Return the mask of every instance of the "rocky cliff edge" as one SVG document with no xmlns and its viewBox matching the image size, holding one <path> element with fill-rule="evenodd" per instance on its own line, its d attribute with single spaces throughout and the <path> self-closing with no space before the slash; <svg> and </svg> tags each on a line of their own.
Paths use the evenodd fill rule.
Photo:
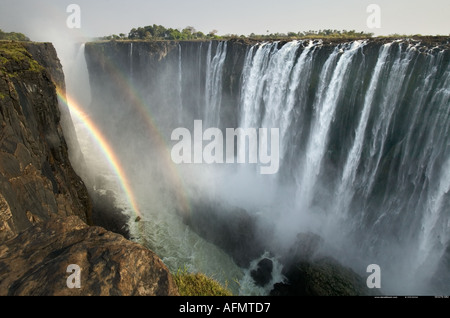
<svg viewBox="0 0 450 318">
<path fill-rule="evenodd" d="M 0 42 L 0 244 L 0 295 L 177 295 L 178 291 L 167 268 L 154 253 L 117 235 L 97 227 L 90 227 L 92 205 L 86 186 L 75 172 L 69 159 L 68 146 L 60 123 L 65 121 L 65 129 L 72 129 L 67 110 L 59 107 L 56 91 L 56 85 L 64 91 L 64 75 L 54 47 L 47 43 L 30 43 Z M 69 289 L 66 281 L 70 274 L 66 270 L 71 263 L 80 267 L 81 288 Z"/>
</svg>

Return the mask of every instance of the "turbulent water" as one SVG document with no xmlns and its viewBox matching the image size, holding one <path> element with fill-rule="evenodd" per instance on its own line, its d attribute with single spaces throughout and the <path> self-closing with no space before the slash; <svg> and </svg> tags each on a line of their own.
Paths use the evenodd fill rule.
<svg viewBox="0 0 450 318">
<path fill-rule="evenodd" d="M 193 202 L 206 199 L 244 209 L 255 217 L 256 222 L 270 228 L 267 245 L 269 253 L 259 255 L 277 260 L 293 243 L 298 233 L 312 231 L 323 237 L 326 243 L 323 250 L 364 276 L 369 264 L 379 264 L 383 274 L 383 291 L 392 294 L 412 294 L 433 293 L 429 283 L 450 240 L 450 75 L 449 50 L 443 47 L 426 47 L 417 42 L 399 41 L 388 43 L 361 41 L 330 45 L 317 41 L 302 41 L 249 44 L 211 41 L 194 43 L 184 42 L 163 49 L 150 47 L 141 43 L 124 43 L 105 48 L 100 58 L 90 50 L 87 55 L 93 101 L 88 112 L 109 138 L 124 162 L 145 219 L 143 223 L 131 224 L 134 236 L 156 251 L 172 269 L 184 267 L 209 273 L 244 294 L 266 294 L 270 289 L 260 290 L 252 284 L 248 268 L 239 268 L 228 255 L 190 230 L 179 215 L 190 211 L 180 212 L 180 191 L 192 209 Z M 203 128 L 280 128 L 280 171 L 277 175 L 262 176 L 255 165 L 173 165 L 162 152 L 170 152 L 172 129 L 185 127 L 193 131 L 194 120 L 203 120 Z M 136 107 L 144 108 L 152 119 L 153 129 L 149 133 Z M 274 282 L 281 281 L 281 264 L 276 263 Z M 89 158 L 89 146 L 85 145 L 85 155 Z"/>
</svg>

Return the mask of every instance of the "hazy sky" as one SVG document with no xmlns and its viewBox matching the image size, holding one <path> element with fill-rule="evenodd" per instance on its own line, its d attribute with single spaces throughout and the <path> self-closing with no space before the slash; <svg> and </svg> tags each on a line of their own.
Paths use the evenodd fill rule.
<svg viewBox="0 0 450 318">
<path fill-rule="evenodd" d="M 203 0 L 43 0 L 0 0 L 0 28 L 7 31 L 17 31 L 25 33 L 36 41 L 51 41 L 54 35 L 69 32 L 89 37 L 123 33 L 127 33 L 134 27 L 156 24 L 160 24 L 167 27 L 180 28 L 191 26 L 206 33 L 214 29 L 218 30 L 220 34 L 249 34 L 253 32 L 259 34 L 281 32 L 314 30 L 330 28 L 335 29 L 354 29 L 360 31 L 373 32 L 378 35 L 397 33 L 416 34 L 450 34 L 450 0 L 332 0 L 231 0 L 225 1 Z M 81 29 L 68 31 L 66 20 L 69 15 L 66 11 L 67 6 L 73 3 L 81 6 Z M 381 29 L 369 29 L 366 22 L 369 15 L 366 10 L 371 3 L 381 6 Z"/>
</svg>

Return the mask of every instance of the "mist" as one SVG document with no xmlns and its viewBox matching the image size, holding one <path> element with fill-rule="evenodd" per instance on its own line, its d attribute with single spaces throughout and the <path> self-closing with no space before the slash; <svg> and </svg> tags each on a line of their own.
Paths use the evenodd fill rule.
<svg viewBox="0 0 450 318">
<path fill-rule="evenodd" d="M 103 53 L 88 44 L 94 34 L 66 28 L 66 5 L 62 3 L 50 20 L 35 15 L 17 22 L 17 30 L 25 33 L 35 41 L 49 41 L 54 44 L 65 73 L 67 95 L 84 111 L 81 117 L 73 112 L 71 117 L 75 130 L 64 124 L 64 134 L 70 141 L 71 161 L 94 197 L 109 201 L 126 219 L 117 214 L 114 218 L 126 221 L 130 238 L 154 250 L 173 271 L 183 268 L 206 273 L 229 285 L 235 293 L 267 295 L 274 283 L 283 281 L 283 261 L 296 245 L 300 234 L 311 233 L 320 236 L 322 242 L 314 253 L 333 257 L 365 278 L 368 264 L 378 264 L 383 270 L 383 292 L 390 294 L 433 294 L 437 291 L 429 281 L 435 279 L 440 262 L 449 241 L 449 167 L 448 129 L 449 77 L 448 48 L 414 48 L 415 43 L 398 44 L 371 50 L 363 43 L 328 46 L 300 42 L 248 46 L 215 42 L 150 44 L 126 42 L 105 44 Z M 174 164 L 169 153 L 175 144 L 170 137 L 175 129 L 182 127 L 194 131 L 194 120 L 203 120 L 205 128 L 279 128 L 281 133 L 280 171 L 274 175 L 260 175 L 260 165 L 244 164 L 213 165 L 201 164 Z M 117 172 L 84 121 L 88 117 L 99 129 L 117 156 L 129 184 L 132 198 L 126 192 Z M 275 264 L 270 284 L 265 288 L 256 287 L 249 272 L 264 258 L 270 258 Z M 130 202 L 133 198 L 137 202 L 138 212 Z M 36 3 L 27 7 L 30 12 L 36 9 Z M 419 49 L 428 54 L 416 54 Z"/>
<path fill-rule="evenodd" d="M 124 212 L 130 216 L 129 226 L 132 238 L 157 252 L 173 271 L 185 267 L 192 271 L 202 271 L 224 282 L 238 280 L 246 286 L 231 285 L 236 292 L 265 295 L 271 290 L 258 288 L 248 276 L 259 260 L 269 257 L 276 264 L 272 284 L 283 281 L 283 260 L 298 243 L 298 236 L 313 232 L 323 240 L 313 254 L 332 256 L 364 277 L 369 264 L 378 264 L 383 270 L 383 292 L 391 294 L 422 294 L 433 293 L 429 283 L 435 272 L 447 241 L 446 230 L 437 228 L 436 221 L 419 214 L 431 208 L 445 223 L 448 218 L 443 210 L 448 183 L 439 181 L 416 200 L 412 194 L 423 186 L 411 192 L 403 181 L 402 173 L 410 169 L 406 153 L 397 149 L 399 156 L 388 162 L 386 143 L 395 144 L 395 135 L 386 140 L 387 101 L 402 100 L 404 84 L 395 77 L 411 71 L 407 66 L 416 58 L 413 50 L 397 56 L 404 48 L 391 44 L 371 53 L 371 59 L 361 63 L 366 44 L 362 42 L 346 44 L 337 48 L 294 41 L 279 48 L 274 44 L 250 47 L 216 42 L 190 43 L 121 43 L 86 44 L 84 55 L 88 65 L 75 67 L 89 72 L 74 73 L 73 83 L 87 83 L 85 76 L 89 74 L 91 100 L 85 113 L 100 127 L 119 157 L 142 215 L 142 222 L 133 222 L 136 216 L 114 173 L 107 170 L 108 164 L 95 150 L 97 146 L 83 131 L 82 124 L 77 130 L 90 175 L 95 177 L 94 188 L 98 191 L 112 191 Z M 261 175 L 257 164 L 174 164 L 169 154 L 176 143 L 171 138 L 173 131 L 181 127 L 194 131 L 194 120 L 204 120 L 204 128 L 238 128 L 250 123 L 266 128 L 282 127 L 280 172 L 274 175 Z M 445 152 L 426 145 L 425 150 L 435 153 L 436 161 L 430 162 L 427 169 L 436 171 L 435 178 L 439 179 L 439 171 L 448 171 L 439 162 Z M 335 84 L 316 88 L 315 94 L 308 94 L 305 77 L 316 83 L 320 77 Z M 366 108 L 373 107 L 374 118 L 352 117 L 353 107 L 364 113 Z M 377 168 L 399 160 L 404 164 L 397 175 L 387 168 Z M 424 90 L 417 88 L 410 93 L 421 97 L 415 117 L 425 103 Z M 432 99 L 440 107 L 446 103 L 448 96 L 442 91 Z M 429 220 L 428 233 L 441 233 L 425 238 L 421 233 L 422 220 Z M 390 187 L 385 180 L 396 180 L 397 189 L 393 197 L 383 190 Z M 353 93 L 350 84 L 365 78 L 367 82 Z M 400 124 L 396 132 L 410 140 L 409 130 Z M 446 84 L 448 72 L 439 72 L 440 86 Z M 440 63 L 442 51 L 425 63 Z M 419 131 L 428 134 L 427 124 L 417 122 Z M 417 160 L 423 160 L 427 155 L 415 147 Z M 386 84 L 380 85 L 381 74 L 390 79 Z M 371 85 L 378 88 L 370 95 L 365 92 Z M 270 118 L 270 107 L 280 109 Z M 410 214 L 412 202 L 416 202 L 417 210 Z M 438 68 L 431 65 L 427 72 L 437 72 Z M 282 115 L 291 104 L 290 116 Z M 359 136 L 346 135 L 352 128 Z M 285 67 L 288 72 L 278 72 L 277 67 Z M 359 138 L 368 138 L 365 148 Z M 349 127 L 340 126 L 346 117 Z M 362 132 L 374 132 L 374 139 Z M 275 55 L 269 64 L 269 51 Z M 440 201 L 430 205 L 436 195 Z M 237 74 L 239 80 L 227 81 Z M 291 86 L 291 90 L 284 90 L 283 85 Z M 396 147 L 412 146 L 411 142 Z M 428 255 L 425 263 L 422 253 Z M 284 64 L 289 57 L 293 62 Z"/>
</svg>

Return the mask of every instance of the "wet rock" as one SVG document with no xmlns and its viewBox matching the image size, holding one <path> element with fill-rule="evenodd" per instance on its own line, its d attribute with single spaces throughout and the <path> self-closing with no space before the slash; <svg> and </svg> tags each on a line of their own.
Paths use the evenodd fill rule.
<svg viewBox="0 0 450 318">
<path fill-rule="evenodd" d="M 339 262 L 332 258 L 321 255 L 320 251 L 324 242 L 323 238 L 316 234 L 311 232 L 307 233 L 299 233 L 294 244 L 290 247 L 288 251 L 281 261 L 283 264 L 283 274 L 286 278 L 286 283 L 282 283 L 276 284 L 271 292 L 271 296 L 362 296 L 371 294 L 373 291 L 368 289 L 365 280 L 351 269 L 343 266 Z"/>
<path fill-rule="evenodd" d="M 191 227 L 191 229 L 205 239 L 220 247 L 231 256 L 239 267 L 248 268 L 252 260 L 256 259 L 262 255 L 265 251 L 260 234 L 263 233 L 267 238 L 270 234 L 268 230 L 263 231 L 259 226 L 256 217 L 245 210 L 227 205 L 223 203 L 203 201 L 192 203 L 192 210 L 190 214 L 184 217 L 185 223 Z"/>
<path fill-rule="evenodd" d="M 318 252 L 324 242 L 322 238 L 318 235 L 314 233 L 308 232 L 310 233 L 300 233 L 298 234 L 295 242 L 291 248 L 288 254 L 293 258 L 297 260 L 311 260 Z"/>
<path fill-rule="evenodd" d="M 276 284 L 271 292 L 271 296 L 361 296 L 370 295 L 372 292 L 367 286 L 362 278 L 350 269 L 340 265 L 336 260 L 326 257 L 311 261 L 301 261 L 292 266 L 286 271 L 285 275 L 288 281 L 287 283 Z"/>
<path fill-rule="evenodd" d="M 107 230 L 121 235 L 128 239 L 131 237 L 128 224 L 130 218 L 125 213 L 123 209 L 119 208 L 114 194 L 110 190 L 103 193 L 99 191 L 91 191 L 90 193 L 92 198 L 93 206 L 93 214 L 92 212 L 93 223 L 97 226 L 103 227 Z"/>
<path fill-rule="evenodd" d="M 267 258 L 265 258 L 258 263 L 257 268 L 258 269 L 251 271 L 251 276 L 257 286 L 264 287 L 272 280 L 273 262 L 273 261 Z"/>
</svg>

